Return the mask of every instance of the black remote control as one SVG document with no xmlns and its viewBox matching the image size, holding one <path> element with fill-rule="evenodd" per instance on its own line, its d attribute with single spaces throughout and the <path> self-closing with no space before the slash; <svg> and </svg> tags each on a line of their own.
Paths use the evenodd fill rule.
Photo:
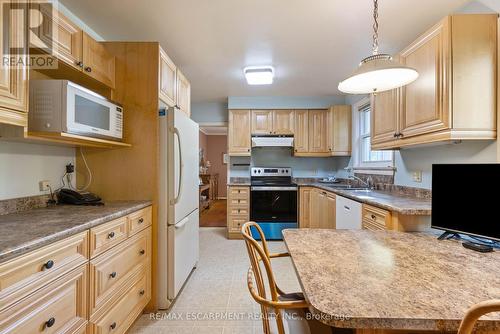
<svg viewBox="0 0 500 334">
<path fill-rule="evenodd" d="M 462 244 L 465 248 L 469 249 L 483 253 L 493 252 L 493 247 L 485 245 L 478 244 L 471 242 L 463 242 Z"/>
</svg>

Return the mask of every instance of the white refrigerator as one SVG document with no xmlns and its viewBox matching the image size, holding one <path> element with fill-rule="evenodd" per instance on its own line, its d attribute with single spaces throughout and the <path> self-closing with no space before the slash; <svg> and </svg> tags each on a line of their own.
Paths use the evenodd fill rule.
<svg viewBox="0 0 500 334">
<path fill-rule="evenodd" d="M 160 309 L 167 309 L 179 293 L 199 259 L 199 139 L 199 126 L 184 113 L 174 108 L 160 110 L 160 188 L 159 211 L 158 252 L 158 303 Z"/>
</svg>

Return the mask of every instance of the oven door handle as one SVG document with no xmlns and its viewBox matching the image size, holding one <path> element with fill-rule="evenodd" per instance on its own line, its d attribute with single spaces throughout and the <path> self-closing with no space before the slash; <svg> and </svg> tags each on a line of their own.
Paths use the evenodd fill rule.
<svg viewBox="0 0 500 334">
<path fill-rule="evenodd" d="M 270 186 L 252 186 L 251 189 L 251 191 L 297 191 L 297 187 L 292 187 L 294 186 L 288 187 Z"/>
</svg>

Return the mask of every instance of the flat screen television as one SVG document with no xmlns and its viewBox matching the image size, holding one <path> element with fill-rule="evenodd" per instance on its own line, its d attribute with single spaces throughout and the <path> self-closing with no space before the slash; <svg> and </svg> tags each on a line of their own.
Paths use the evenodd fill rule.
<svg viewBox="0 0 500 334">
<path fill-rule="evenodd" d="M 500 164 L 434 164 L 432 168 L 432 227 L 437 229 L 500 241 Z"/>
</svg>

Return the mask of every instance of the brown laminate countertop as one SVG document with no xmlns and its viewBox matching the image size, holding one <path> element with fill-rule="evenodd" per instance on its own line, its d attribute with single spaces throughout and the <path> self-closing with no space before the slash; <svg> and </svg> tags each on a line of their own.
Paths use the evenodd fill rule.
<svg viewBox="0 0 500 334">
<path fill-rule="evenodd" d="M 151 201 L 118 201 L 114 202 L 106 202 L 104 206 L 82 206 L 60 205 L 30 210 L 18 213 L 9 214 L 0 216 L 0 263 L 51 243 L 65 238 L 101 224 L 126 215 L 151 205 Z"/>
<path fill-rule="evenodd" d="M 318 319 L 331 326 L 347 328 L 367 328 L 413 330 L 456 331 L 467 309 L 480 301 L 500 298 L 500 252 L 480 253 L 466 249 L 457 241 L 438 241 L 435 236 L 422 233 L 407 233 L 388 231 L 298 229 L 282 231 L 311 311 Z M 481 329 L 500 333 L 500 313 L 484 316 L 478 323 Z"/>
<path fill-rule="evenodd" d="M 300 182 L 299 180 L 298 185 L 301 186 L 305 186 L 314 187 L 335 193 L 339 195 L 359 202 L 368 204 L 405 215 L 420 215 L 427 216 L 431 215 L 431 200 L 427 199 L 401 195 L 385 191 L 380 191 L 376 190 L 368 192 L 356 191 L 337 188 L 334 185 L 318 183 Z"/>
</svg>

